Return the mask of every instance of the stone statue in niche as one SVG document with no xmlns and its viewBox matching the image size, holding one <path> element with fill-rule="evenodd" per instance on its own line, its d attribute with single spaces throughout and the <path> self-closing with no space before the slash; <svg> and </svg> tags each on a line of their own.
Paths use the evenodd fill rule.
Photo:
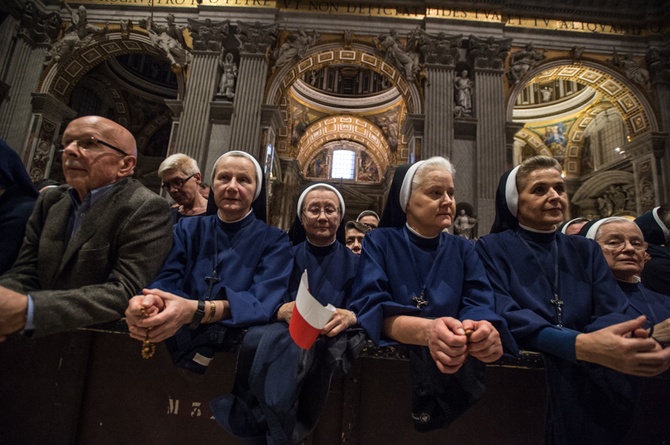
<svg viewBox="0 0 670 445">
<path fill-rule="evenodd" d="M 472 80 L 468 77 L 468 70 L 462 70 L 461 73 L 454 78 L 454 88 L 455 104 L 456 104 L 454 112 L 455 117 L 472 117 L 472 104 L 473 84 Z"/>
<path fill-rule="evenodd" d="M 183 32 L 184 27 L 177 26 L 174 14 L 170 13 L 166 16 L 167 25 L 160 25 L 151 17 L 140 22 L 140 26 L 148 30 L 149 35 L 152 45 L 162 53 L 170 62 L 173 67 L 184 68 L 190 63 L 192 57 L 186 46 L 182 31 Z"/>
<path fill-rule="evenodd" d="M 303 58 L 307 50 L 317 42 L 320 37 L 320 34 L 314 30 L 309 34 L 302 28 L 300 28 L 297 33 L 289 34 L 279 48 L 274 51 L 273 56 L 275 60 L 274 70 L 281 68 L 292 62 L 297 61 Z"/>
<path fill-rule="evenodd" d="M 454 233 L 463 237 L 467 239 L 473 239 L 473 230 L 477 223 L 478 222 L 476 217 L 467 214 L 466 209 L 461 209 L 458 215 L 454 221 Z"/>
<path fill-rule="evenodd" d="M 229 20 L 219 22 L 215 22 L 208 18 L 202 21 L 194 19 L 188 18 L 188 28 L 193 40 L 193 50 L 220 51 L 223 42 L 228 36 L 230 24 Z"/>
<path fill-rule="evenodd" d="M 233 54 L 229 52 L 224 55 L 223 50 L 218 62 L 222 70 L 221 78 L 217 96 L 224 96 L 229 99 L 232 99 L 235 95 L 236 81 L 238 74 L 238 67 L 234 60 Z"/>
<path fill-rule="evenodd" d="M 399 130 L 398 111 L 397 110 L 389 110 L 380 116 L 375 116 L 374 120 L 376 124 L 380 129 L 386 138 L 390 150 L 392 154 L 397 152 L 398 146 Z"/>
<path fill-rule="evenodd" d="M 90 24 L 87 18 L 87 11 L 84 5 L 79 6 L 75 12 L 64 0 L 61 5 L 67 10 L 71 17 L 71 25 L 66 30 L 62 39 L 54 44 L 45 56 L 45 65 L 53 62 L 57 62 L 70 54 L 75 50 L 88 46 L 93 40 L 95 36 L 104 35 L 108 30 L 108 26 L 101 27 Z"/>
<path fill-rule="evenodd" d="M 401 69 L 408 81 L 412 81 L 416 80 L 419 73 L 419 54 L 415 52 L 416 35 L 412 32 L 407 44 L 403 45 L 398 35 L 397 30 L 392 29 L 389 34 L 381 34 L 374 41 L 386 55 L 385 60 L 400 69 Z"/>
<path fill-rule="evenodd" d="M 649 84 L 650 78 L 649 71 L 643 68 L 635 61 L 630 53 L 620 56 L 615 47 L 614 51 L 613 58 L 608 61 L 623 71 L 626 77 L 630 80 L 648 89 L 649 89 Z"/>
<path fill-rule="evenodd" d="M 640 196 L 639 199 L 640 203 L 640 207 L 642 211 L 646 211 L 650 210 L 654 208 L 656 202 L 655 195 L 655 188 L 653 182 L 647 178 L 643 178 L 639 183 Z"/>
<path fill-rule="evenodd" d="M 527 43 L 524 48 L 511 54 L 510 59 L 510 69 L 508 73 L 508 77 L 511 84 L 517 84 L 525 76 L 527 72 L 536 66 L 539 62 L 545 58 L 545 55 L 541 52 L 534 49 L 533 43 Z"/>
</svg>

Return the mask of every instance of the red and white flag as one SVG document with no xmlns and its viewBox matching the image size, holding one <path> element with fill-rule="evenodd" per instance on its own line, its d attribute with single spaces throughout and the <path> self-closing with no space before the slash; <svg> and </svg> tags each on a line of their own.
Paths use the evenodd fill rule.
<svg viewBox="0 0 670 445">
<path fill-rule="evenodd" d="M 331 303 L 325 307 L 309 293 L 307 271 L 305 270 L 302 275 L 296 299 L 296 303 L 293 310 L 289 326 L 289 330 L 292 338 L 297 345 L 304 349 L 310 349 L 321 331 L 330 319 L 336 309 Z"/>
</svg>

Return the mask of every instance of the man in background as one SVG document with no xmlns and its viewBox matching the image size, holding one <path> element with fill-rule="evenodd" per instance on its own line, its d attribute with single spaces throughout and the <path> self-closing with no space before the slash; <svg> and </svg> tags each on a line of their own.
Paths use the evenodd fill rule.
<svg viewBox="0 0 670 445">
<path fill-rule="evenodd" d="M 360 255 L 362 251 L 362 242 L 365 234 L 371 230 L 368 226 L 356 221 L 348 221 L 345 226 L 345 243 L 348 248 L 355 254 Z"/>
<path fill-rule="evenodd" d="M 645 240 L 649 245 L 647 249 L 650 259 L 645 265 L 641 275 L 641 281 L 648 288 L 656 292 L 670 296 L 670 203 L 666 203 L 647 212 L 635 219 L 635 223 L 640 227 L 644 236 Z"/>
</svg>

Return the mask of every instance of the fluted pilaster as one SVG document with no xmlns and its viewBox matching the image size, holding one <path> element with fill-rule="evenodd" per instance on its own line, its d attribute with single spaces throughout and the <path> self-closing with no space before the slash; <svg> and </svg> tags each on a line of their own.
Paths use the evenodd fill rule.
<svg viewBox="0 0 670 445">
<path fill-rule="evenodd" d="M 234 150 L 242 150 L 248 152 L 257 157 L 260 152 L 261 124 L 261 108 L 267 73 L 268 68 L 263 54 L 243 54 L 241 56 L 236 94 L 234 101 L 234 110 L 231 122 L 231 137 L 229 149 Z"/>
<path fill-rule="evenodd" d="M 55 154 L 55 147 L 62 123 L 66 119 L 73 119 L 77 113 L 52 95 L 43 93 L 31 93 L 32 98 L 30 102 L 32 117 L 28 122 L 30 130 L 25 148 L 28 160 L 27 167 L 32 180 L 37 180 L 49 177 Z"/>
<path fill-rule="evenodd" d="M 658 205 L 663 203 L 670 202 L 670 109 L 666 106 L 660 108 L 661 119 L 666 133 L 665 144 L 665 150 L 661 151 L 655 151 L 658 159 L 658 180 L 659 188 Z M 653 85 L 654 93 L 658 104 L 670 104 L 670 83 L 659 83 Z"/>
<path fill-rule="evenodd" d="M 17 25 L 19 21 L 10 15 L 0 24 L 0 66 L 5 67 L 10 66 L 8 58 L 9 59 L 12 40 L 16 32 Z M 4 72 L 0 72 L 0 79 L 4 79 Z"/>
<path fill-rule="evenodd" d="M 454 105 L 453 66 L 439 65 L 428 65 L 426 69 L 428 81 L 425 90 L 426 94 L 425 107 L 425 122 L 422 155 L 423 159 L 439 155 L 451 158 L 454 140 L 454 123 L 453 119 Z"/>
<path fill-rule="evenodd" d="M 480 224 L 480 236 L 486 233 L 481 230 L 487 230 L 492 224 L 495 214 L 495 195 L 499 177 L 504 170 L 506 157 L 505 148 L 505 112 L 502 70 L 475 70 L 475 93 L 476 112 L 478 123 L 476 132 L 477 148 L 476 166 L 477 193 Z"/>
<path fill-rule="evenodd" d="M 8 98 L 0 107 L 0 135 L 7 143 L 18 151 L 23 151 L 32 111 L 29 100 L 30 94 L 37 89 L 45 57 L 46 48 L 42 46 L 36 47 L 19 36 L 14 47 L 5 81 L 10 87 Z"/>
<path fill-rule="evenodd" d="M 193 60 L 189 66 L 190 71 L 183 103 L 183 110 L 179 119 L 178 132 L 171 153 L 177 152 L 186 154 L 197 160 L 198 164 L 202 166 L 206 166 L 210 128 L 210 102 L 214 95 L 217 82 L 218 59 L 219 53 L 208 51 L 193 51 Z"/>
<path fill-rule="evenodd" d="M 650 69 L 652 92 L 657 104 L 670 104 L 670 50 L 650 50 L 647 55 L 647 65 Z M 656 204 L 659 205 L 666 202 L 670 202 L 670 108 L 667 106 L 659 106 L 660 119 L 662 124 L 661 128 L 666 132 L 665 142 L 665 146 L 663 150 L 654 150 L 656 156 L 658 160 L 657 164 L 658 184 L 659 195 Z"/>
</svg>

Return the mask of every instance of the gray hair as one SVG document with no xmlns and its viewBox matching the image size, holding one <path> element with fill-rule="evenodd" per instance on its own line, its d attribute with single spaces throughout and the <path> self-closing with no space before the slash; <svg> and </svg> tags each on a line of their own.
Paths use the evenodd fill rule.
<svg viewBox="0 0 670 445">
<path fill-rule="evenodd" d="M 604 219 L 597 227 L 595 235 L 593 239 L 597 241 L 600 238 L 602 227 L 612 223 L 629 223 L 633 225 L 641 231 L 638 226 L 634 222 L 627 218 L 619 216 L 615 216 L 613 217 L 609 217 Z"/>
<path fill-rule="evenodd" d="M 258 198 L 261 192 L 262 187 L 263 183 L 263 172 L 261 167 L 258 161 L 250 154 L 246 152 L 238 150 L 232 150 L 223 154 L 215 161 L 212 169 L 211 178 L 211 183 L 214 184 L 218 165 L 221 160 L 226 157 L 232 157 L 245 158 L 249 160 L 254 165 L 256 184 L 254 196 L 254 200 Z"/>
<path fill-rule="evenodd" d="M 453 177 L 455 173 L 455 170 L 452 164 L 445 158 L 439 156 L 435 156 L 428 159 L 416 162 L 408 169 L 402 183 L 399 193 L 399 201 L 402 211 L 406 212 L 407 203 L 409 202 L 412 191 L 416 186 L 420 184 L 426 174 L 432 171 L 446 169 Z"/>
<path fill-rule="evenodd" d="M 439 156 L 435 156 L 426 160 L 418 167 L 414 176 L 412 180 L 412 188 L 416 187 L 417 185 L 421 183 L 427 174 L 433 171 L 438 170 L 447 170 L 453 177 L 455 174 L 455 169 L 449 160 L 443 157 Z"/>
<path fill-rule="evenodd" d="M 160 165 L 157 172 L 158 176 L 162 178 L 163 173 L 169 170 L 178 170 L 189 176 L 200 172 L 197 162 L 193 158 L 181 153 L 177 153 L 166 158 Z"/>
</svg>

